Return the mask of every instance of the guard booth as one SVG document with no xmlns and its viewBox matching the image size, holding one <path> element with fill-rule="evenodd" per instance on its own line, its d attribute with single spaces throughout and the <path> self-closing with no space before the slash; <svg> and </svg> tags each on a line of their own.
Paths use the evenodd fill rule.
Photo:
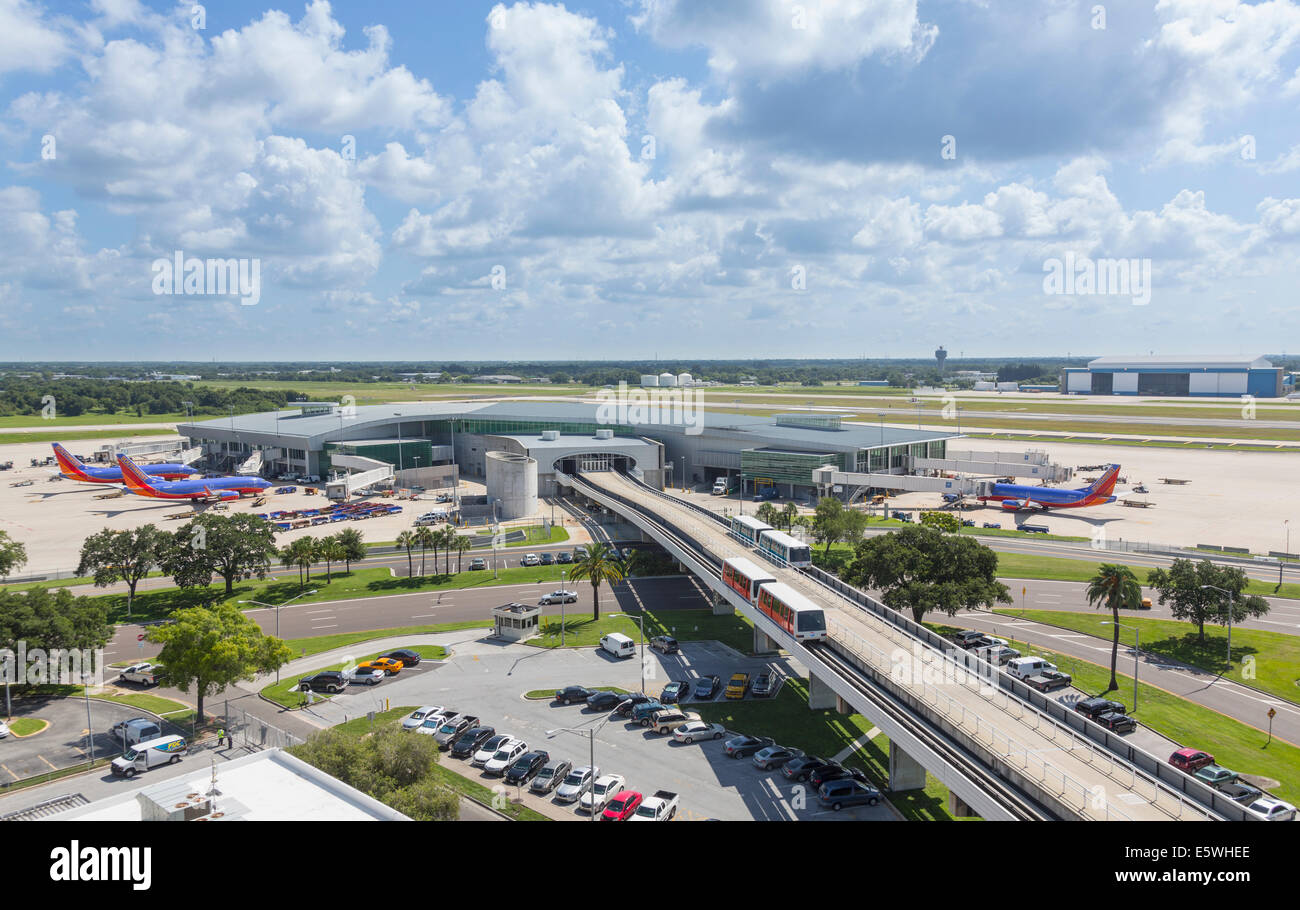
<svg viewBox="0 0 1300 910">
<path fill-rule="evenodd" d="M 491 609 L 494 622 L 494 636 L 509 641 L 523 641 L 539 634 L 539 619 L 541 612 L 540 606 L 530 606 L 517 603 L 511 603 Z"/>
</svg>

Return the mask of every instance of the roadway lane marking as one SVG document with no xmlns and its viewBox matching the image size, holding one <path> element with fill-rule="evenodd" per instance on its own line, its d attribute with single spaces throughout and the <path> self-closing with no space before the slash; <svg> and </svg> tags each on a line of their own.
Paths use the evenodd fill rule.
<svg viewBox="0 0 1300 910">
<path fill-rule="evenodd" d="M 330 613 L 334 612 L 333 608 L 328 609 L 309 611 L 305 611 L 308 615 L 320 613 Z"/>
<path fill-rule="evenodd" d="M 337 623 L 332 625 L 327 625 L 313 626 L 311 631 L 315 631 L 319 629 L 334 628 L 338 628 Z"/>
</svg>

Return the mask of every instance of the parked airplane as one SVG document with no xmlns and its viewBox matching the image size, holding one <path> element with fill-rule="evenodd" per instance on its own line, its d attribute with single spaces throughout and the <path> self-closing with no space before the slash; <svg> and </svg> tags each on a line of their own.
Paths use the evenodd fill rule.
<svg viewBox="0 0 1300 910">
<path fill-rule="evenodd" d="M 979 496 L 980 501 L 1001 502 L 1001 508 L 1008 511 L 1032 510 L 1043 511 L 1052 509 L 1085 507 L 1115 502 L 1119 497 L 1112 494 L 1117 481 L 1120 465 L 1112 463 L 1099 478 L 1087 487 L 1072 490 L 1010 484 L 994 483 L 989 495 Z"/>
<path fill-rule="evenodd" d="M 124 478 L 120 467 L 95 467 L 87 465 L 66 450 L 61 444 L 52 443 L 55 457 L 60 467 L 60 473 L 64 478 L 90 483 L 122 483 Z M 200 472 L 187 465 L 178 463 L 164 463 L 144 466 L 140 469 L 150 477 L 167 481 L 185 479 Z"/>
<path fill-rule="evenodd" d="M 230 476 L 169 482 L 155 480 L 149 477 L 125 455 L 118 455 L 118 461 L 127 489 L 134 494 L 153 498 L 203 500 L 236 500 L 243 494 L 254 494 L 270 488 L 272 484 L 268 481 L 258 477 Z"/>
</svg>

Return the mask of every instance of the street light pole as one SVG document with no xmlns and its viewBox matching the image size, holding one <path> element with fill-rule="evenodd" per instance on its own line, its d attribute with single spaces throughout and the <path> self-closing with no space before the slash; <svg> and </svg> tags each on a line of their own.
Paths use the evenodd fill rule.
<svg viewBox="0 0 1300 910">
<path fill-rule="evenodd" d="M 1236 596 L 1234 592 L 1212 585 L 1200 585 L 1201 589 L 1213 589 L 1229 596 L 1229 600 L 1227 648 L 1227 659 L 1229 671 L 1231 670 L 1231 640 L 1233 616 L 1235 609 L 1235 600 Z"/>
<path fill-rule="evenodd" d="M 1140 646 L 1140 629 L 1128 626 L 1121 623 L 1115 623 L 1118 627 L 1134 631 L 1135 635 L 1135 640 L 1134 659 L 1135 663 L 1134 674 L 1134 698 L 1133 713 L 1137 713 L 1138 703 L 1138 677 Z M 1101 625 L 1111 625 L 1111 621 L 1105 621 Z"/>
<path fill-rule="evenodd" d="M 644 651 L 645 647 L 644 624 L 644 613 L 637 615 L 640 628 L 640 652 L 641 674 L 641 693 L 645 695 L 645 656 Z M 629 618 L 633 618 L 631 614 L 623 613 L 616 613 L 614 614 L 609 614 L 611 618 L 617 616 L 624 616 Z"/>
<path fill-rule="evenodd" d="M 300 597 L 317 593 L 316 589 L 304 591 L 290 599 L 280 604 L 272 605 L 253 600 L 242 600 L 237 603 L 242 604 L 253 604 L 275 610 L 276 626 L 276 638 L 280 639 L 280 607 L 287 605 Z M 280 668 L 277 667 L 277 683 L 280 683 Z"/>
<path fill-rule="evenodd" d="M 544 731 L 547 738 L 552 738 L 559 733 L 566 732 L 589 737 L 589 765 L 592 775 L 590 785 L 590 790 L 592 797 L 591 820 L 596 821 L 594 793 L 594 786 L 597 775 L 594 754 L 594 744 L 595 734 L 610 721 L 610 717 L 606 717 L 595 726 L 587 729 L 569 728 L 561 728 Z"/>
<path fill-rule="evenodd" d="M 561 625 L 561 647 L 565 647 L 565 633 L 566 611 L 566 599 L 562 594 L 561 599 L 562 614 Z M 565 591 L 565 580 L 566 570 L 561 569 L 561 591 Z"/>
</svg>

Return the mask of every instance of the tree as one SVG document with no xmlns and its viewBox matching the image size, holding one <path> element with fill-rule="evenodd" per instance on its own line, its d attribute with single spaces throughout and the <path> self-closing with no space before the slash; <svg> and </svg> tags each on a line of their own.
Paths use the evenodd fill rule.
<svg viewBox="0 0 1300 910">
<path fill-rule="evenodd" d="M 947 535 L 931 528 L 912 526 L 872 538 L 859 540 L 855 545 L 853 558 L 844 569 L 842 577 L 852 585 L 881 590 L 884 604 L 896 610 L 910 609 L 915 621 L 922 622 L 926 613 L 936 609 L 951 616 L 962 609 L 1012 602 L 1007 587 L 996 579 L 997 553 L 970 537 Z"/>
<path fill-rule="evenodd" d="M 1158 600 L 1163 605 L 1168 604 L 1174 619 L 1195 623 L 1198 628 L 1198 641 L 1204 642 L 1204 625 L 1208 621 L 1223 625 L 1228 623 L 1229 611 L 1225 599 L 1232 604 L 1231 617 L 1234 625 L 1247 618 L 1265 615 L 1269 610 L 1268 601 L 1257 595 L 1241 595 L 1250 581 L 1243 569 L 1233 566 L 1219 566 L 1207 559 L 1195 563 L 1188 559 L 1175 559 L 1169 569 L 1152 569 L 1147 576 L 1148 584 L 1158 592 Z M 1204 584 L 1232 592 L 1232 597 L 1226 597 L 1218 591 L 1202 589 Z"/>
<path fill-rule="evenodd" d="M 926 527 L 932 527 L 943 532 L 958 533 L 961 527 L 961 520 L 957 515 L 947 512 L 929 511 L 921 514 L 919 523 Z"/>
<path fill-rule="evenodd" d="M 458 558 L 458 573 L 462 572 L 462 567 L 463 555 L 472 548 L 472 542 L 466 535 L 457 534 L 455 538 L 455 546 Z"/>
<path fill-rule="evenodd" d="M 779 519 L 779 513 L 775 506 L 770 502 L 763 502 L 757 510 L 755 517 L 760 521 L 772 526 L 777 526 Z"/>
<path fill-rule="evenodd" d="M 300 574 L 300 590 L 305 588 L 305 582 L 310 580 L 310 567 L 317 560 L 316 549 L 316 542 L 311 536 L 304 536 L 296 539 L 279 551 L 279 557 L 282 564 L 286 566 L 298 566 Z"/>
<path fill-rule="evenodd" d="M 408 557 L 408 577 L 413 577 L 414 574 L 413 569 L 412 548 L 417 545 L 415 534 L 409 530 L 404 530 L 398 534 L 396 541 L 397 546 L 405 549 Z"/>
<path fill-rule="evenodd" d="M 332 577 L 332 562 L 341 561 L 346 557 L 346 552 L 341 542 L 334 536 L 327 536 L 317 541 L 316 549 L 318 558 L 323 559 L 327 562 L 327 585 Z"/>
<path fill-rule="evenodd" d="M 1086 591 L 1088 602 L 1096 607 L 1101 604 L 1112 611 L 1113 634 L 1111 662 L 1111 676 L 1108 691 L 1118 688 L 1116 671 L 1119 641 L 1119 610 L 1121 606 L 1134 609 L 1140 605 L 1141 589 L 1134 574 L 1127 566 L 1105 563 L 1098 566 L 1098 573 L 1089 581 Z"/>
<path fill-rule="evenodd" d="M 158 659 L 166 668 L 168 683 L 187 694 L 193 686 L 197 696 L 197 716 L 201 722 L 204 718 L 204 699 L 217 695 L 236 682 L 275 671 L 294 656 L 292 650 L 279 639 L 265 635 L 257 625 L 232 604 L 218 604 L 213 606 L 187 608 L 174 611 L 168 623 L 150 628 L 146 640 L 163 645 Z"/>
<path fill-rule="evenodd" d="M 7 532 L 0 530 L 0 578 L 7 577 L 16 569 L 26 564 L 27 560 L 27 553 L 23 543 L 11 539 Z"/>
<path fill-rule="evenodd" d="M 840 519 L 841 529 L 841 539 L 849 541 L 854 545 L 862 538 L 868 523 L 867 514 L 854 509 L 845 509 Z"/>
<path fill-rule="evenodd" d="M 350 573 L 350 565 L 352 561 L 361 561 L 368 555 L 361 532 L 353 528 L 347 528 L 335 535 L 343 548 L 344 554 L 343 558 L 345 562 L 347 572 Z"/>
<path fill-rule="evenodd" d="M 587 555 L 576 560 L 570 573 L 570 577 L 575 580 L 586 579 L 592 584 L 594 619 L 598 620 L 600 616 L 599 589 L 603 582 L 613 583 L 624 579 L 628 571 L 614 548 L 604 543 L 593 543 L 587 547 Z"/>
<path fill-rule="evenodd" d="M 781 512 L 782 523 L 788 531 L 793 529 L 795 520 L 799 515 L 798 507 L 792 502 L 787 502 Z"/>
<path fill-rule="evenodd" d="M 452 552 L 456 547 L 456 541 L 459 536 L 454 528 L 449 524 L 440 530 L 439 535 L 440 543 L 444 552 L 444 563 L 445 575 L 450 575 L 450 557 Z"/>
<path fill-rule="evenodd" d="M 26 642 L 28 654 L 39 647 L 49 653 L 57 650 L 95 650 L 104 647 L 113 634 L 108 608 L 100 599 L 73 595 L 69 588 L 53 589 L 35 587 L 20 591 L 0 589 L 0 650 L 17 651 L 19 641 Z M 29 682 L 26 667 L 14 666 L 14 678 L 21 683 Z M 0 673 L 5 663 L 0 660 Z M 11 662 L 15 659 L 6 655 Z"/>
<path fill-rule="evenodd" d="M 434 548 L 435 571 L 436 567 L 438 536 L 433 529 L 427 526 L 423 526 L 416 529 L 414 533 L 416 543 L 420 546 L 421 552 L 421 577 L 425 576 L 425 554 L 428 548 Z"/>
<path fill-rule="evenodd" d="M 82 546 L 77 571 L 78 576 L 93 576 L 95 587 L 106 587 L 120 580 L 128 587 L 127 618 L 131 618 L 133 600 L 138 584 L 160 561 L 170 544 L 170 536 L 150 523 L 132 531 L 105 529 L 85 539 Z"/>
<path fill-rule="evenodd" d="M 174 534 L 162 560 L 163 568 L 181 588 L 208 585 L 215 574 L 224 580 L 226 596 L 232 595 L 235 581 L 251 576 L 265 579 L 268 566 L 278 556 L 272 524 L 249 514 L 225 515 L 208 513 L 194 517 Z"/>
<path fill-rule="evenodd" d="M 812 525 L 814 538 L 818 541 L 827 544 L 824 552 L 828 553 L 832 544 L 842 538 L 844 529 L 843 523 L 844 507 L 841 501 L 833 497 L 822 497 L 816 506 Z"/>
</svg>

